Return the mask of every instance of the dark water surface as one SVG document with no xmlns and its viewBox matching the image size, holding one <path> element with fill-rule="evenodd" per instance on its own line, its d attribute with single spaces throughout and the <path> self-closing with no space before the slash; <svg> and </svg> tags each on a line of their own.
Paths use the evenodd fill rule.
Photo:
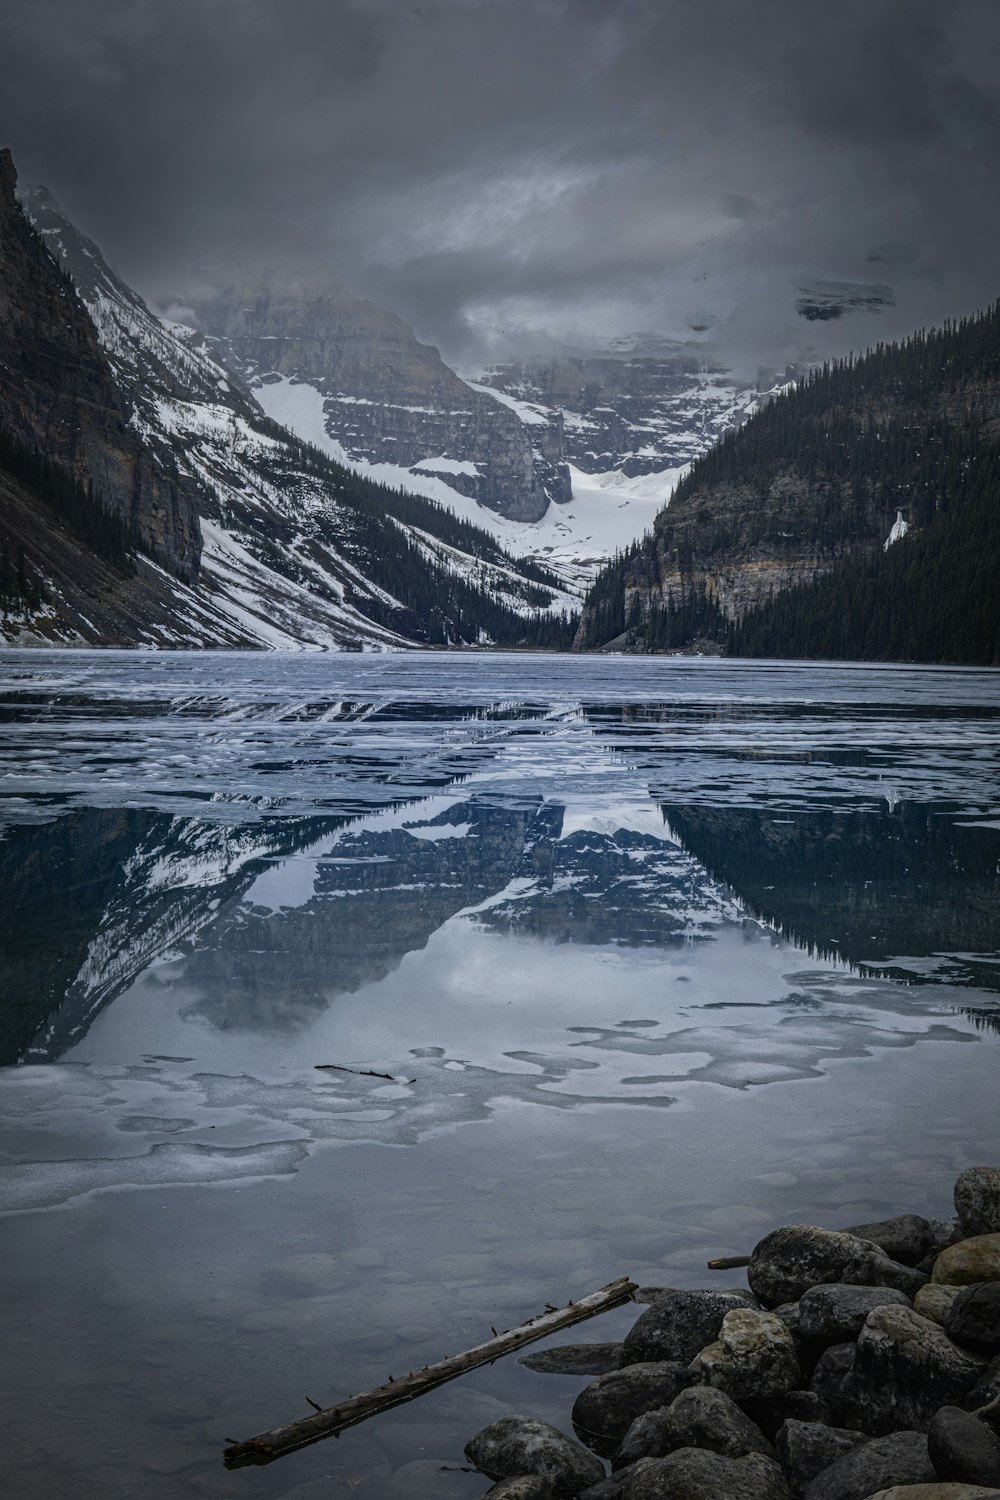
<svg viewBox="0 0 1000 1500">
<path fill-rule="evenodd" d="M 427 1497 L 479 1497 L 488 1481 L 463 1469 L 463 1441 L 496 1416 L 521 1410 L 565 1424 L 579 1379 L 531 1374 L 510 1358 L 345 1435 L 261 1469 L 223 1470 L 224 1444 L 402 1373 L 626 1273 L 647 1284 L 704 1285 L 708 1255 L 744 1252 L 774 1224 L 802 1220 L 836 1226 L 901 1210 L 943 1214 L 959 1167 L 1000 1158 L 1000 674 L 975 671 L 737 662 L 453 655 L 299 656 L 0 652 L 0 774 L 2 778 L 0 1079 L 5 1469 L 16 1497 Z M 553 1341 L 618 1338 L 636 1314 L 626 1308 Z"/>
</svg>

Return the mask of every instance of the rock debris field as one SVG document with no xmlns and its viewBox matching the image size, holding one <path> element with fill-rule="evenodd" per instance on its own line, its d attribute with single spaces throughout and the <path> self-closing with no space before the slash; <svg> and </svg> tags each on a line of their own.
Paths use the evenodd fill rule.
<svg viewBox="0 0 1000 1500">
<path fill-rule="evenodd" d="M 497 1483 L 487 1493 L 496 1500 L 804 1500 L 1000 1500 L 1000 1167 L 969 1167 L 955 1182 L 955 1219 L 929 1219 L 910 1214 L 837 1232 L 802 1224 L 777 1228 L 754 1248 L 745 1272 L 750 1290 L 645 1290 L 639 1298 L 649 1303 L 622 1344 L 569 1346 L 526 1357 L 535 1370 L 596 1375 L 580 1392 L 569 1416 L 576 1438 L 527 1416 L 506 1417 L 479 1432 L 466 1446 L 466 1458 Z"/>
</svg>

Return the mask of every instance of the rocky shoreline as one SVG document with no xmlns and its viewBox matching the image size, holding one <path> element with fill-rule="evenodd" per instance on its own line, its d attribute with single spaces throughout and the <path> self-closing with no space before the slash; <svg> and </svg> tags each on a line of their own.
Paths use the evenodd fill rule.
<svg viewBox="0 0 1000 1500">
<path fill-rule="evenodd" d="M 955 1219 L 928 1219 L 912 1214 L 837 1231 L 805 1225 L 778 1227 L 755 1246 L 746 1268 L 747 1289 L 690 1291 L 659 1288 L 645 1294 L 649 1303 L 621 1344 L 570 1346 L 530 1356 L 523 1362 L 536 1370 L 596 1375 L 577 1396 L 570 1419 L 578 1441 L 546 1423 L 520 1416 L 507 1417 L 480 1431 L 465 1447 L 467 1459 L 496 1483 L 487 1493 L 494 1500 L 984 1500 L 1000 1500 L 1000 1167 L 969 1167 L 955 1181 Z"/>
</svg>

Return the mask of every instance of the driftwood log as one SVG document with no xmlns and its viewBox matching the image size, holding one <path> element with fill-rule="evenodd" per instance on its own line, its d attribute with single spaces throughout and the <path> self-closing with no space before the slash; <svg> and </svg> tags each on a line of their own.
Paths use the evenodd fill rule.
<svg viewBox="0 0 1000 1500">
<path fill-rule="evenodd" d="M 409 1401 L 465 1373 L 497 1359 L 529 1343 L 629 1301 L 637 1286 L 627 1278 L 622 1278 L 563 1308 L 550 1310 L 463 1353 L 446 1358 L 368 1392 L 347 1398 L 336 1406 L 318 1410 L 304 1418 L 269 1430 L 244 1442 L 235 1443 L 223 1450 L 226 1468 L 264 1464 L 358 1424 L 379 1413 Z"/>
<path fill-rule="evenodd" d="M 750 1256 L 732 1256 L 713 1259 L 707 1262 L 707 1268 L 713 1270 L 727 1270 L 747 1267 L 750 1263 Z"/>
</svg>

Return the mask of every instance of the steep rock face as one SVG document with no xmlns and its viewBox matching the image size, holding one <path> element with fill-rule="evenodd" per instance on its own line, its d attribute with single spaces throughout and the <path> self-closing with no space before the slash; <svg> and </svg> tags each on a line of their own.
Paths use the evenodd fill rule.
<svg viewBox="0 0 1000 1500">
<path fill-rule="evenodd" d="M 563 463 L 557 426 L 541 451 L 534 453 L 530 434 L 514 412 L 468 386 L 398 317 L 350 294 L 338 284 L 321 293 L 263 285 L 250 290 L 228 289 L 198 306 L 199 321 L 206 332 L 226 342 L 240 372 L 256 387 L 282 376 L 311 386 L 322 395 L 324 427 L 352 462 L 387 463 L 425 473 L 446 473 L 449 485 L 512 520 L 540 520 L 550 502 L 569 499 L 569 475 Z"/>
<path fill-rule="evenodd" d="M 540 586 L 538 568 L 527 578 L 489 536 L 454 522 L 440 508 L 366 484 L 271 421 L 243 382 L 219 362 L 219 343 L 186 327 L 160 320 L 106 263 L 99 248 L 70 222 L 45 188 L 28 188 L 21 198 L 50 255 L 32 241 L 59 280 L 50 256 L 83 297 L 116 398 L 152 466 L 179 476 L 194 494 L 204 545 L 196 589 L 189 587 L 148 565 L 140 553 L 118 579 L 105 559 L 90 556 L 75 537 L 40 519 L 29 495 L 3 496 L 10 557 L 23 547 L 46 584 L 46 608 L 3 614 L 3 635 L 21 641 L 81 639 L 90 643 L 295 648 L 366 648 L 424 640 L 476 639 L 514 628 L 530 609 L 552 605 L 556 594 Z"/>
<path fill-rule="evenodd" d="M 849 530 L 833 542 L 818 531 L 814 518 L 830 500 L 821 484 L 814 484 L 794 467 L 775 476 L 762 506 L 760 493 L 751 483 L 727 482 L 695 489 L 658 516 L 654 526 L 655 545 L 638 559 L 627 583 L 627 609 L 634 598 L 663 602 L 703 585 L 728 617 L 736 620 L 756 604 L 795 585 L 812 581 L 852 552 L 871 549 L 883 541 L 891 525 L 890 510 L 870 495 L 851 507 Z M 848 498 L 840 493 L 835 499 L 838 510 Z"/>
<path fill-rule="evenodd" d="M 629 478 L 678 468 L 690 463 L 751 412 L 761 397 L 757 386 L 735 379 L 731 373 L 711 364 L 692 348 L 659 341 L 621 340 L 616 348 L 593 354 L 540 357 L 495 366 L 480 377 L 483 384 L 559 418 L 564 423 L 564 447 L 567 458 L 588 474 L 618 470 Z"/>
<path fill-rule="evenodd" d="M 50 192 L 41 184 L 21 187 L 20 202 L 59 267 L 70 277 L 92 320 L 102 349 L 116 375 L 118 385 L 125 386 L 134 402 L 156 391 L 181 399 L 217 402 L 223 397 L 234 404 L 253 408 L 252 398 L 235 384 L 193 337 L 191 329 L 165 325 L 151 313 L 142 298 L 111 269 L 96 243 L 76 228 L 67 218 Z"/>
<path fill-rule="evenodd" d="M 763 404 L 747 423 L 700 458 L 656 519 L 653 534 L 597 581 L 577 639 L 582 647 L 618 642 L 642 650 L 683 645 L 661 627 L 684 610 L 700 615 L 703 629 L 738 620 L 796 585 L 814 583 L 836 570 L 839 577 L 865 558 L 912 551 L 914 534 L 964 509 L 982 532 L 989 523 L 990 473 L 1000 429 L 1000 312 L 995 306 L 986 313 L 812 372 L 806 380 Z M 863 638 L 850 654 L 867 654 Z"/>
<path fill-rule="evenodd" d="M 144 550 L 178 578 L 191 581 L 197 574 L 200 552 L 195 490 L 178 474 L 154 458 L 130 425 L 131 410 L 108 366 L 94 328 L 71 283 L 59 271 L 15 199 L 17 176 L 9 150 L 0 151 L 0 425 L 11 437 L 39 451 L 85 485 L 90 484 L 105 507 L 134 529 Z"/>
</svg>

